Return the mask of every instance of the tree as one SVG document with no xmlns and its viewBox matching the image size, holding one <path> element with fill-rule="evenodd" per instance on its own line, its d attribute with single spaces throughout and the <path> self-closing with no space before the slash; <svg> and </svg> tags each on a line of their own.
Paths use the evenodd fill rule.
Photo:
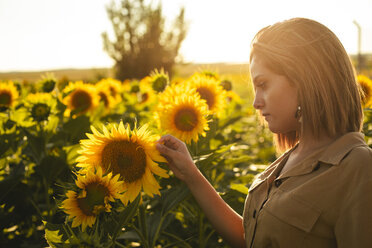
<svg viewBox="0 0 372 248">
<path fill-rule="evenodd" d="M 121 0 L 118 6 L 113 0 L 106 8 L 109 18 L 112 23 L 115 38 L 111 41 L 106 31 L 102 34 L 105 50 L 108 54 L 115 62 L 115 70 L 116 78 L 122 80 L 126 79 L 141 78 L 147 75 L 153 70 L 162 68 L 170 74 L 173 65 L 174 65 L 182 42 L 186 35 L 187 30 L 184 13 L 184 8 L 181 8 L 179 14 L 173 22 L 170 32 L 165 30 L 165 19 L 162 15 L 162 7 L 161 2 L 154 8 L 151 4 L 147 4 L 142 0 Z"/>
</svg>

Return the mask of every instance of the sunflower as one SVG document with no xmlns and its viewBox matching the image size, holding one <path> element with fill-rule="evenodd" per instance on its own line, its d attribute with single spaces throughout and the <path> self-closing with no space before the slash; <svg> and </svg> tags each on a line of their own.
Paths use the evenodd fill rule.
<svg viewBox="0 0 372 248">
<path fill-rule="evenodd" d="M 164 68 L 159 71 L 156 69 L 150 73 L 150 78 L 149 82 L 155 92 L 161 92 L 165 90 L 169 83 L 169 78 L 168 74 L 164 72 Z"/>
<path fill-rule="evenodd" d="M 76 227 L 82 225 L 83 232 L 87 226 L 92 227 L 96 220 L 96 218 L 102 211 L 111 212 L 110 200 L 112 202 L 121 197 L 122 189 L 122 182 L 118 180 L 119 176 L 114 176 L 110 173 L 103 175 L 101 167 L 96 169 L 91 169 L 87 170 L 86 174 L 81 175 L 77 175 L 77 179 L 75 182 L 78 188 L 78 192 L 70 190 L 66 193 L 67 199 L 62 202 L 61 208 L 69 215 L 69 219 L 73 219 L 72 227 Z"/>
<path fill-rule="evenodd" d="M 194 74 L 194 76 L 204 76 L 212 78 L 216 80 L 219 80 L 219 77 L 218 73 L 207 69 L 205 69 L 200 72 Z"/>
<path fill-rule="evenodd" d="M 104 104 L 105 108 L 107 111 L 113 108 L 116 104 L 115 98 L 111 95 L 110 88 L 105 84 L 100 83 L 96 85 L 97 94 L 101 102 Z"/>
<path fill-rule="evenodd" d="M 125 127 L 122 121 L 117 125 L 111 125 L 111 131 L 105 126 L 103 126 L 103 133 L 99 133 L 92 125 L 91 129 L 94 134 L 86 133 L 89 139 L 81 140 L 82 151 L 78 151 L 81 155 L 77 158 L 78 166 L 83 167 L 100 167 L 105 171 L 110 171 L 115 175 L 119 175 L 124 182 L 124 187 L 126 191 L 121 199 L 124 204 L 133 201 L 140 192 L 142 188 L 146 194 L 152 197 L 154 193 L 160 195 L 159 191 L 160 187 L 158 183 L 155 179 L 152 173 L 162 177 L 169 177 L 165 170 L 159 167 L 155 161 L 162 162 L 167 162 L 159 153 L 155 147 L 155 143 L 158 137 L 149 133 L 147 124 L 138 129 L 135 127 L 132 131 L 129 126 Z"/>
<path fill-rule="evenodd" d="M 193 75 L 187 82 L 191 88 L 195 88 L 200 97 L 206 101 L 208 105 L 208 109 L 213 113 L 217 114 L 219 116 L 225 108 L 226 91 L 222 87 L 217 80 L 213 77 L 201 75 Z"/>
<path fill-rule="evenodd" d="M 125 93 L 130 92 L 131 86 L 131 80 L 127 79 L 123 81 L 122 84 L 122 91 Z"/>
<path fill-rule="evenodd" d="M 93 85 L 84 83 L 81 81 L 74 82 L 76 83 L 70 82 L 69 85 L 63 90 L 63 94 L 66 95 L 62 100 L 65 105 L 67 105 L 67 108 L 65 112 L 65 116 L 70 116 L 71 112 L 75 112 L 75 114 L 80 115 L 93 110 L 98 106 L 99 100 L 95 87 Z"/>
<path fill-rule="evenodd" d="M 14 105 L 16 101 L 19 97 L 19 94 L 16 87 L 12 81 L 7 81 L 9 82 L 4 82 L 0 83 L 0 108 L 2 109 L 6 109 L 11 107 L 14 106 Z"/>
<path fill-rule="evenodd" d="M 232 89 L 232 82 L 230 80 L 226 79 L 224 81 L 223 79 L 220 83 L 220 84 L 223 88 L 223 89 L 227 91 L 231 91 Z"/>
<path fill-rule="evenodd" d="M 29 110 L 32 119 L 37 122 L 48 120 L 50 114 L 55 111 L 56 105 L 56 100 L 52 96 L 50 93 L 36 93 L 34 94 L 28 94 L 26 98 L 25 99 L 25 105 Z"/>
<path fill-rule="evenodd" d="M 197 89 L 193 88 L 192 87 L 191 89 L 189 84 L 184 83 L 184 81 L 180 81 L 174 84 L 173 84 L 165 89 L 163 92 L 159 93 L 158 98 L 159 101 L 158 108 L 169 104 L 173 104 L 174 101 L 177 96 L 182 95 L 191 95 L 195 93 Z"/>
<path fill-rule="evenodd" d="M 357 78 L 357 80 L 360 86 L 361 86 L 362 94 L 361 93 L 362 101 L 363 105 L 365 108 L 372 107 L 372 80 L 368 77 L 364 75 L 358 75 Z"/>
<path fill-rule="evenodd" d="M 146 84 L 141 84 L 140 82 L 140 90 L 137 94 L 137 100 L 139 104 L 139 106 L 143 107 L 144 106 L 149 106 L 154 104 L 157 100 L 157 95 L 156 93 L 150 85 Z"/>
<path fill-rule="evenodd" d="M 57 83 L 57 79 L 55 77 L 53 73 L 47 73 L 41 77 L 43 78 L 36 84 L 38 84 L 40 89 L 42 92 L 46 92 L 48 93 L 53 91 Z"/>
<path fill-rule="evenodd" d="M 190 90 L 188 94 L 184 94 L 174 95 L 171 102 L 167 103 L 163 102 L 158 106 L 155 116 L 158 123 L 159 128 L 168 132 L 187 143 L 191 143 L 191 140 L 198 141 L 198 135 L 206 136 L 206 132 L 205 131 L 209 129 L 206 117 L 209 115 L 208 107 L 205 100 L 202 100 L 199 95 L 194 91 L 192 95 Z"/>
<path fill-rule="evenodd" d="M 107 78 L 100 80 L 97 84 L 98 87 L 107 87 L 110 93 L 114 100 L 114 104 L 121 102 L 122 99 L 121 94 L 123 90 L 122 83 L 119 81 L 115 79 L 111 78 Z"/>
</svg>

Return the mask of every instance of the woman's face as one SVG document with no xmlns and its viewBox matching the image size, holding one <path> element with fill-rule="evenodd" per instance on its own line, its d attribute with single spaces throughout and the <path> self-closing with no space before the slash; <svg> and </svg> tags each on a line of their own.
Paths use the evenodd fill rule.
<svg viewBox="0 0 372 248">
<path fill-rule="evenodd" d="M 289 80 L 284 76 L 275 73 L 268 69 L 265 65 L 257 56 L 253 56 L 250 66 L 252 82 L 253 82 L 255 93 L 255 97 L 253 105 L 265 119 L 268 124 L 269 129 L 274 133 L 286 133 L 297 130 L 300 126 L 298 121 L 295 116 L 298 104 L 296 88 L 290 84 Z"/>
</svg>

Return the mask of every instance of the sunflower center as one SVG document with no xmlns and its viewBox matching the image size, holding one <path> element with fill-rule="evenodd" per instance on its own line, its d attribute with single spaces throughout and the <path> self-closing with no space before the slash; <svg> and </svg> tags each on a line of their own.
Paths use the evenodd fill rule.
<svg viewBox="0 0 372 248">
<path fill-rule="evenodd" d="M 179 110 L 178 111 L 175 116 L 174 121 L 176 128 L 183 131 L 191 131 L 194 129 L 198 122 L 198 119 L 197 114 L 196 114 L 194 109 L 190 107 L 186 107 Z"/>
<path fill-rule="evenodd" d="M 31 111 L 31 115 L 34 119 L 34 120 L 38 121 L 42 121 L 47 119 L 50 113 L 50 107 L 47 105 L 43 103 L 38 103 L 33 106 Z"/>
<path fill-rule="evenodd" d="M 99 92 L 99 96 L 101 101 L 103 102 L 105 107 L 108 107 L 108 102 L 109 104 L 108 99 L 108 98 L 106 94 L 102 92 Z"/>
<path fill-rule="evenodd" d="M 211 109 L 214 107 L 215 103 L 215 98 L 213 92 L 211 92 L 211 90 L 205 87 L 201 87 L 197 89 L 197 91 L 202 99 L 206 100 L 207 104 L 210 110 Z"/>
<path fill-rule="evenodd" d="M 74 90 L 76 91 L 71 94 L 73 94 L 71 98 L 72 98 L 72 105 L 73 109 L 77 109 L 81 111 L 81 112 L 85 111 L 90 107 L 92 103 L 92 99 L 90 95 L 85 91 L 81 90 Z"/>
<path fill-rule="evenodd" d="M 117 91 L 116 91 L 115 87 L 111 86 L 109 88 L 111 95 L 115 97 L 117 95 Z"/>
<path fill-rule="evenodd" d="M 363 99 L 362 99 L 365 104 L 371 96 L 372 94 L 371 89 L 365 84 L 360 84 L 363 92 L 364 94 Z"/>
<path fill-rule="evenodd" d="M 143 147 L 135 143 L 125 140 L 120 140 L 118 141 L 114 141 L 106 145 L 103 150 L 102 155 L 102 164 L 105 170 L 111 170 L 115 174 L 120 174 L 126 182 L 130 183 L 136 181 L 142 177 L 145 172 L 146 164 L 146 154 Z"/>
<path fill-rule="evenodd" d="M 107 188 L 100 184 L 92 183 L 85 186 L 86 193 L 86 197 L 81 198 L 77 198 L 77 202 L 79 207 L 85 215 L 89 216 L 98 215 L 97 210 L 102 210 L 105 203 L 104 204 L 104 199 L 107 194 L 108 196 L 108 192 Z"/>
<path fill-rule="evenodd" d="M 142 94 L 141 97 L 141 103 L 142 103 L 146 102 L 149 98 L 149 93 L 146 92 Z"/>
<path fill-rule="evenodd" d="M 228 80 L 224 80 L 219 84 L 227 91 L 231 91 L 232 89 L 232 82 Z"/>
<path fill-rule="evenodd" d="M 131 93 L 136 93 L 140 91 L 140 89 L 139 85 L 133 85 L 130 90 Z"/>
<path fill-rule="evenodd" d="M 6 91 L 2 91 L 1 93 L 0 91 L 0 105 L 4 105 L 6 106 L 10 105 L 11 101 L 12 100 L 11 95 L 10 93 Z"/>
<path fill-rule="evenodd" d="M 168 82 L 168 78 L 165 76 L 158 76 L 152 83 L 152 87 L 155 91 L 160 92 L 164 91 L 164 90 L 166 87 Z"/>
<path fill-rule="evenodd" d="M 51 92 L 54 88 L 56 83 L 55 81 L 51 79 L 52 80 L 48 80 L 44 82 L 42 86 L 43 92 Z"/>
</svg>

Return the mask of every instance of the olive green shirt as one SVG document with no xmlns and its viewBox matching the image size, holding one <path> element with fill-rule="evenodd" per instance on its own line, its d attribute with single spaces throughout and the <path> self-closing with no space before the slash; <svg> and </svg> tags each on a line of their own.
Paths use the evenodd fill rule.
<svg viewBox="0 0 372 248">
<path fill-rule="evenodd" d="M 300 247 L 324 248 L 322 247 L 357 248 L 372 248 L 372 151 L 365 142 L 363 134 L 358 132 L 352 132 L 342 136 L 325 148 L 311 155 L 292 169 L 280 174 L 280 172 L 293 149 L 284 154 L 259 175 L 251 186 L 245 204 L 243 218 L 245 233 L 246 247 L 262 248 L 275 247 L 285 248 Z"/>
</svg>

